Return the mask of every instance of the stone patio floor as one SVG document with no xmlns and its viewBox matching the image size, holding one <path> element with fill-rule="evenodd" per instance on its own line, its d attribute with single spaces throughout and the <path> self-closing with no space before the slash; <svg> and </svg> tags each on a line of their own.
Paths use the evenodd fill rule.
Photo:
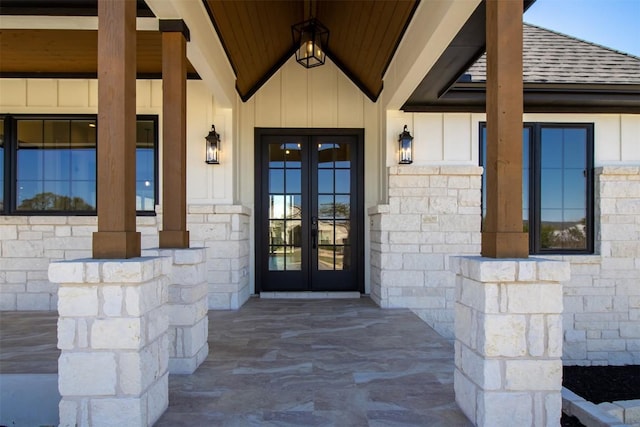
<svg viewBox="0 0 640 427">
<path fill-rule="evenodd" d="M 170 375 L 169 408 L 155 426 L 439 426 L 454 427 L 471 425 L 456 405 L 453 390 L 453 346 L 407 309 L 382 310 L 367 298 L 344 300 L 269 300 L 253 298 L 238 311 L 209 311 L 209 356 L 193 375 Z M 58 352 L 55 347 L 56 315 L 51 313 L 22 312 L 18 313 L 0 313 L 0 373 L 33 372 L 56 372 Z"/>
</svg>

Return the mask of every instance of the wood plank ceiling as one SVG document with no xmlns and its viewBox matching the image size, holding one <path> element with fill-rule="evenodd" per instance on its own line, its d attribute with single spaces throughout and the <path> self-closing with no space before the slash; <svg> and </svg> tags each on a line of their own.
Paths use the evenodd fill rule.
<svg viewBox="0 0 640 427">
<path fill-rule="evenodd" d="M 1 29 L 0 34 L 0 76 L 7 77 L 39 76 L 64 77 L 93 78 L 97 75 L 97 30 L 39 30 L 35 29 L 21 30 L 13 30 Z M 162 68 L 161 33 L 156 31 L 137 31 L 137 74 L 139 78 L 161 78 Z M 191 78 L 197 77 L 196 71 L 189 63 L 187 71 Z"/>
<path fill-rule="evenodd" d="M 86 30 L 0 29 L 0 77 L 60 77 L 95 78 L 97 74 L 97 30 Z M 0 15 L 51 16 L 97 16 L 97 0 L 0 0 Z M 139 78 L 161 78 L 162 68 L 162 56 L 161 33 L 157 31 L 137 31 L 137 74 Z M 143 0 L 136 0 L 138 17 L 155 17 Z M 189 78 L 199 78 L 194 67 L 188 62 L 187 71 Z"/>
<path fill-rule="evenodd" d="M 236 88 L 243 101 L 249 99 L 294 53 L 290 26 L 309 18 L 309 11 L 330 30 L 326 54 L 371 100 L 376 100 L 383 88 L 382 78 L 417 5 L 419 0 L 388 0 L 384 1 L 358 0 L 344 1 L 338 0 L 250 0 L 243 1 L 203 0 L 236 75 Z"/>
</svg>

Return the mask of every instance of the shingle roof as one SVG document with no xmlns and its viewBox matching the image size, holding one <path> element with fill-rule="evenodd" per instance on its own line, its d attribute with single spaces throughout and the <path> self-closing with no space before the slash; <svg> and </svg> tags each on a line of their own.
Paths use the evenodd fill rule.
<svg viewBox="0 0 640 427">
<path fill-rule="evenodd" d="M 600 84 L 640 84 L 640 58 L 592 43 L 546 29 L 525 23 L 523 30 L 523 83 Z M 473 65 L 469 69 L 466 74 L 471 76 L 471 82 L 486 82 L 486 53 Z"/>
</svg>

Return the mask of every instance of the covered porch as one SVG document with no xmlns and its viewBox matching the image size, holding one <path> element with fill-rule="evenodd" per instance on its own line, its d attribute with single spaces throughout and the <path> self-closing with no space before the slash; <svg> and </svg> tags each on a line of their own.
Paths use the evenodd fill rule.
<svg viewBox="0 0 640 427">
<path fill-rule="evenodd" d="M 334 300 L 269 300 L 253 298 L 238 311 L 209 311 L 209 355 L 194 374 L 169 376 L 169 406 L 155 426 L 239 425 L 347 425 L 358 426 L 392 425 L 467 426 L 471 425 L 456 404 L 453 387 L 454 365 L 452 343 L 442 337 L 407 309 L 382 310 L 367 298 Z M 0 375 L 57 374 L 56 361 L 60 353 L 56 346 L 56 314 L 14 312 L 0 314 Z M 11 410 L 3 410 L 2 423 L 10 423 Z M 41 424 L 58 422 L 57 418 L 32 420 Z M 57 403 L 59 396 L 47 396 Z"/>
</svg>

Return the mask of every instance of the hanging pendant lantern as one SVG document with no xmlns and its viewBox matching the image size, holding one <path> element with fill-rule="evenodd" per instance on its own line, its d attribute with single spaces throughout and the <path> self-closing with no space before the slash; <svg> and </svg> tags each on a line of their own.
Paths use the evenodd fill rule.
<svg viewBox="0 0 640 427">
<path fill-rule="evenodd" d="M 292 26 L 292 36 L 295 49 L 296 61 L 306 68 L 316 67 L 324 64 L 326 56 L 325 51 L 328 44 L 329 30 L 316 19 L 312 18 L 308 20 Z"/>
</svg>

